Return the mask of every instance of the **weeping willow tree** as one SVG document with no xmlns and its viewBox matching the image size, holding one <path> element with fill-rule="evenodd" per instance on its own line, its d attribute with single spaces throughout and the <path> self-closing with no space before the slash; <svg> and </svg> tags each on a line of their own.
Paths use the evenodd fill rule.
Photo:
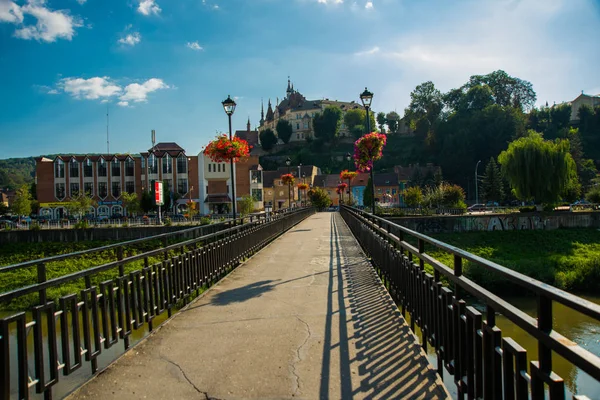
<svg viewBox="0 0 600 400">
<path fill-rule="evenodd" d="M 531 130 L 528 135 L 510 143 L 507 150 L 503 151 L 498 158 L 503 174 L 508 180 L 517 198 L 521 200 L 534 200 L 538 202 L 549 204 L 557 202 L 565 191 L 577 178 L 576 165 L 569 152 L 570 148 L 568 140 L 549 141 L 543 139 L 542 135 Z"/>
</svg>

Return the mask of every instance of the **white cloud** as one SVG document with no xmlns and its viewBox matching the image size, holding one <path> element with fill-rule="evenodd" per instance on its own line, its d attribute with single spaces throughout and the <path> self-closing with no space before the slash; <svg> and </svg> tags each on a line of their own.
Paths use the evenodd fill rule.
<svg viewBox="0 0 600 400">
<path fill-rule="evenodd" d="M 318 3 L 323 4 L 342 4 L 343 2 L 343 0 L 317 0 Z"/>
<path fill-rule="evenodd" d="M 15 3 L 11 1 L 0 0 L 0 22 L 17 23 L 22 23 L 24 19 L 23 13 L 20 6 Z"/>
<path fill-rule="evenodd" d="M 380 48 L 377 46 L 376 46 L 372 48 L 371 49 L 354 53 L 355 56 L 359 56 L 372 55 L 380 52 Z"/>
<path fill-rule="evenodd" d="M 117 103 L 120 106 L 125 107 L 129 106 L 129 103 L 126 101 L 121 101 Z"/>
<path fill-rule="evenodd" d="M 81 27 L 82 23 L 80 19 L 69 15 L 68 11 L 62 10 L 53 11 L 45 6 L 47 0 L 29 0 L 25 5 L 20 6 L 14 2 L 5 0 L 0 0 L 0 22 L 6 22 L 22 25 L 14 31 L 15 37 L 27 40 L 35 39 L 39 41 L 53 42 L 60 38 L 71 40 L 75 33 L 74 28 Z M 35 25 L 23 25 L 24 19 L 24 15 L 29 15 L 33 17 L 37 20 Z"/>
<path fill-rule="evenodd" d="M 365 9 L 373 9 L 373 2 L 369 1 L 365 4 Z"/>
<path fill-rule="evenodd" d="M 134 46 L 140 42 L 141 40 L 141 35 L 137 32 L 133 32 L 132 34 L 128 34 L 124 37 L 119 39 L 118 42 L 125 45 Z"/>
<path fill-rule="evenodd" d="M 153 14 L 157 15 L 162 11 L 161 9 L 155 1 L 156 0 L 140 0 L 138 8 L 138 12 L 142 14 L 147 16 Z"/>
<path fill-rule="evenodd" d="M 155 78 L 151 78 L 142 84 L 135 83 L 127 85 L 124 89 L 124 94 L 118 98 L 123 102 L 146 102 L 148 94 L 157 90 L 169 88 L 162 79 Z"/>
<path fill-rule="evenodd" d="M 219 5 L 215 4 L 212 8 L 216 10 L 218 10 L 220 8 Z"/>
<path fill-rule="evenodd" d="M 66 93 L 67 93 L 78 99 L 92 99 L 106 98 L 120 94 L 122 90 L 121 87 L 110 81 L 110 78 L 106 77 L 94 77 L 89 79 L 77 78 L 65 78 L 60 81 L 58 86 Z"/>
<path fill-rule="evenodd" d="M 87 0 L 75 0 L 81 5 L 85 4 Z"/>
<path fill-rule="evenodd" d="M 200 51 L 203 50 L 203 46 L 202 48 L 197 41 L 195 42 L 187 42 L 186 47 L 190 48 L 191 49 L 196 51 Z"/>
</svg>

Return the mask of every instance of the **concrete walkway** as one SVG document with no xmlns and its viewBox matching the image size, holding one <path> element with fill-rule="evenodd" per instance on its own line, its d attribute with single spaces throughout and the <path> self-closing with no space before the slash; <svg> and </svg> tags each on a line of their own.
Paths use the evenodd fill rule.
<svg viewBox="0 0 600 400">
<path fill-rule="evenodd" d="M 371 398 L 438 399 L 450 397 L 415 339 L 342 219 L 337 213 L 318 213 L 304 221 L 272 243 L 202 296 L 147 339 L 131 350 L 103 373 L 72 394 L 70 398 L 127 399 L 139 398 L 158 399 L 243 399 L 247 398 L 276 399 L 302 398 L 306 399 Z"/>
</svg>

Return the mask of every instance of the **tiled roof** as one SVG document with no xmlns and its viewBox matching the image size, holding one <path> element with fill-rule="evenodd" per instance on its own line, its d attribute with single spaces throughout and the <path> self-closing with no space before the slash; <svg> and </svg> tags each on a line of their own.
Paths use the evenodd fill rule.
<svg viewBox="0 0 600 400">
<path fill-rule="evenodd" d="M 339 174 L 327 174 L 325 175 L 316 175 L 314 181 L 313 186 L 318 187 L 323 187 L 336 188 L 339 183 L 340 183 L 340 179 Z"/>
<path fill-rule="evenodd" d="M 176 143 L 174 142 L 162 142 L 160 143 L 159 143 L 154 146 L 154 150 L 163 151 L 175 151 L 180 152 L 185 150 Z"/>
<path fill-rule="evenodd" d="M 247 141 L 249 145 L 253 146 L 257 146 L 259 143 L 259 135 L 258 131 L 254 130 L 253 131 L 241 130 L 237 130 L 234 135 L 235 136 L 243 140 Z"/>
<path fill-rule="evenodd" d="M 375 186 L 398 186 L 398 176 L 394 173 L 382 173 L 380 174 L 375 174 L 374 176 Z"/>
<path fill-rule="evenodd" d="M 280 175 L 282 174 L 277 171 L 263 171 L 263 187 L 273 187 L 275 179 L 279 179 Z"/>
<path fill-rule="evenodd" d="M 368 183 L 369 177 L 369 173 L 358 173 L 356 177 L 354 177 L 351 181 L 351 186 L 366 186 Z"/>
</svg>

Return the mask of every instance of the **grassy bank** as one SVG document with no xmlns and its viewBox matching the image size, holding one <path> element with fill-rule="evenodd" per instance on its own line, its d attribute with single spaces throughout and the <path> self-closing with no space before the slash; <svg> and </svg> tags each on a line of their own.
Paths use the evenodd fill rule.
<svg viewBox="0 0 600 400">
<path fill-rule="evenodd" d="M 108 245 L 111 242 L 95 241 L 68 243 L 19 243 L 0 246 L 0 267 L 60 254 L 65 254 Z M 109 250 L 86 255 L 76 258 L 46 264 L 47 279 L 59 277 L 116 260 L 116 254 L 114 250 Z M 0 293 L 37 283 L 37 267 L 30 267 L 8 272 L 0 273 Z M 48 298 L 54 300 L 64 295 L 77 292 L 85 287 L 83 278 L 52 288 L 48 289 Z M 25 309 L 34 304 L 38 301 L 38 294 L 31 294 L 14 300 L 9 304 L 0 304 L 0 309 L 7 309 L 18 310 Z M 128 257 L 154 249 L 162 245 L 161 240 L 153 240 L 138 245 L 126 247 L 123 256 Z M 117 268 L 94 275 L 91 282 L 95 284 L 113 278 L 118 274 Z M 125 273 L 141 269 L 143 265 L 143 259 L 125 265 Z M 150 263 L 159 261 L 160 257 L 154 257 L 149 259 Z"/>
<path fill-rule="evenodd" d="M 596 294 L 600 292 L 600 231 L 595 229 L 562 229 L 558 230 L 544 231 L 539 230 L 475 232 L 431 235 L 440 240 L 541 281 L 571 292 Z M 486 269 L 466 262 L 464 266 L 465 275 L 495 292 L 509 293 L 522 292 L 519 288 Z M 450 266 L 454 265 L 452 257 L 445 253 L 427 248 L 427 252 Z"/>
</svg>

